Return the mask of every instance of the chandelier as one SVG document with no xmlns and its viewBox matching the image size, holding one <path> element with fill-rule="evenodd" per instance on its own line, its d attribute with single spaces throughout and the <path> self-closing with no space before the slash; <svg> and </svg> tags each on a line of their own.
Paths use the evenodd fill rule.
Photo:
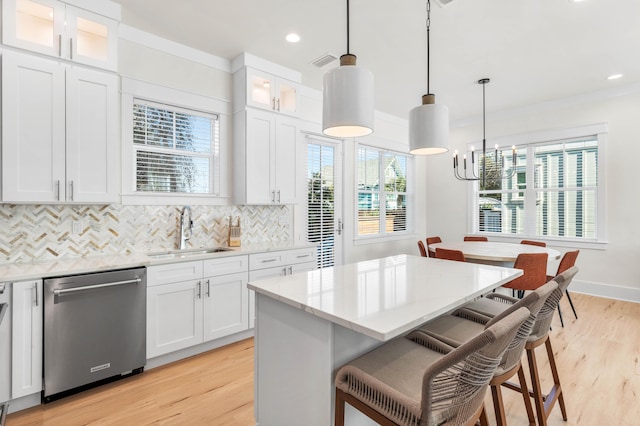
<svg viewBox="0 0 640 426">
<path fill-rule="evenodd" d="M 462 164 L 463 162 L 462 171 L 460 171 L 458 150 L 456 150 L 453 155 L 454 176 L 459 180 L 466 181 L 480 181 L 481 189 L 485 189 L 488 183 L 493 183 L 503 179 L 508 179 L 514 176 L 516 172 L 517 152 L 514 145 L 511 148 L 511 166 L 505 168 L 506 161 L 504 151 L 500 152 L 498 145 L 495 145 L 495 150 L 493 155 L 487 155 L 486 146 L 486 115 L 485 86 L 490 82 L 490 78 L 484 78 L 477 81 L 483 88 L 483 128 L 482 151 L 479 157 L 478 165 L 476 165 L 474 148 L 472 146 L 470 151 L 471 161 L 470 168 L 467 164 L 467 154 L 463 155 Z"/>
</svg>

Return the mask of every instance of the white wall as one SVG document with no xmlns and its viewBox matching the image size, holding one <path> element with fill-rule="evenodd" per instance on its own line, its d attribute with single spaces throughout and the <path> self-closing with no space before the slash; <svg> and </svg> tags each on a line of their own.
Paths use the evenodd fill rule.
<svg viewBox="0 0 640 426">
<path fill-rule="evenodd" d="M 640 147 L 638 123 L 640 119 L 640 86 L 631 86 L 616 92 L 603 92 L 590 94 L 571 99 L 528 107 L 520 110 L 487 114 L 487 142 L 491 147 L 491 138 L 552 129 L 560 129 L 605 122 L 608 126 L 606 177 L 608 244 L 602 249 L 581 249 L 577 264 L 580 270 L 572 286 L 573 290 L 615 298 L 640 301 L 640 230 L 637 224 L 640 207 L 640 192 L 637 187 L 638 177 L 637 161 L 640 156 Z M 453 176 L 451 155 L 446 154 L 427 158 L 427 234 L 440 236 L 445 240 L 460 240 L 467 231 L 468 187 L 466 183 L 457 181 Z M 451 151 L 457 149 L 463 151 L 468 143 L 482 138 L 482 123 L 479 119 L 470 124 L 451 129 Z M 568 247 L 559 247 L 562 252 Z"/>
</svg>

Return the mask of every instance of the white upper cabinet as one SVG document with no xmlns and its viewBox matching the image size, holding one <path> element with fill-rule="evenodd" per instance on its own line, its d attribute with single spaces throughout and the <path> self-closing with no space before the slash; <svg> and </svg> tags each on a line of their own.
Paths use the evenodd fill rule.
<svg viewBox="0 0 640 426">
<path fill-rule="evenodd" d="M 2 56 L 2 198 L 4 202 L 69 202 L 106 203 L 118 201 L 119 166 L 118 120 L 118 78 L 113 74 L 65 65 L 61 62 L 13 52 L 5 52 Z"/>
<path fill-rule="evenodd" d="M 243 112 L 237 113 L 234 118 L 234 167 L 233 171 L 234 199 L 237 204 L 292 204 L 301 201 L 297 185 L 301 162 L 300 156 L 303 150 L 298 149 L 299 128 L 297 119 L 259 110 L 248 108 Z"/>
<path fill-rule="evenodd" d="M 298 98 L 299 84 L 280 77 L 248 67 L 246 67 L 234 73 L 234 88 L 235 104 L 234 108 L 236 112 L 245 106 L 250 106 L 264 109 L 284 114 L 295 116 L 299 116 L 299 105 Z"/>
<path fill-rule="evenodd" d="M 298 115 L 298 85 L 292 82 L 260 71 L 246 68 L 247 96 L 247 105 L 271 110 L 290 115 Z"/>
<path fill-rule="evenodd" d="M 117 58 L 118 20 L 53 0 L 3 0 L 3 43 L 9 45 L 75 62 L 116 71 L 117 67 Z"/>
</svg>

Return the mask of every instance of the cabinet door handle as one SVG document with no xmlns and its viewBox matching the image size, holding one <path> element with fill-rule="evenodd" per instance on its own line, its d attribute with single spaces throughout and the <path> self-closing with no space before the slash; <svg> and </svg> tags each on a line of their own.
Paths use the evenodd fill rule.
<svg viewBox="0 0 640 426">
<path fill-rule="evenodd" d="M 273 97 L 272 102 L 272 109 L 275 110 L 276 110 L 276 97 Z"/>
<path fill-rule="evenodd" d="M 273 190 L 272 192 L 271 190 L 271 195 L 272 195 L 271 199 L 272 203 L 275 202 L 275 190 Z"/>
<path fill-rule="evenodd" d="M 61 52 L 62 46 L 62 36 L 60 33 L 58 36 L 58 56 L 61 57 L 62 55 L 62 50 Z"/>
<path fill-rule="evenodd" d="M 277 202 L 280 203 L 281 201 L 280 194 L 280 190 L 278 190 L 277 193 Z"/>
<path fill-rule="evenodd" d="M 35 284 L 34 282 L 34 288 L 33 286 L 35 293 L 35 305 L 36 307 L 39 306 L 38 288 L 37 281 Z"/>
<path fill-rule="evenodd" d="M 74 182 L 72 179 L 70 182 L 70 201 L 73 201 L 74 193 Z"/>
<path fill-rule="evenodd" d="M 280 100 L 278 97 L 277 102 L 277 111 L 280 111 Z"/>
<path fill-rule="evenodd" d="M 305 258 L 310 256 L 310 254 L 306 254 L 302 255 L 298 255 L 295 257 L 299 259 L 301 258 Z"/>
<path fill-rule="evenodd" d="M 73 60 L 73 38 L 70 38 L 69 41 L 69 50 L 70 48 L 69 55 L 70 59 Z"/>
<path fill-rule="evenodd" d="M 292 275 L 293 274 L 292 267 L 293 266 L 289 266 L 288 269 L 289 275 Z"/>
<path fill-rule="evenodd" d="M 282 270 L 282 274 L 280 275 L 285 276 L 287 275 L 287 269 L 285 266 Z"/>
<path fill-rule="evenodd" d="M 57 180 L 56 183 L 56 200 L 60 201 L 60 180 Z"/>
<path fill-rule="evenodd" d="M 206 296 L 209 297 L 210 297 L 210 280 L 206 280 Z"/>
<path fill-rule="evenodd" d="M 274 258 L 270 258 L 272 259 L 267 259 L 260 261 L 263 263 L 267 263 L 274 262 L 278 259 Z"/>
<path fill-rule="evenodd" d="M 200 299 L 201 297 L 202 284 L 201 281 L 198 281 L 197 286 L 197 298 Z"/>
</svg>

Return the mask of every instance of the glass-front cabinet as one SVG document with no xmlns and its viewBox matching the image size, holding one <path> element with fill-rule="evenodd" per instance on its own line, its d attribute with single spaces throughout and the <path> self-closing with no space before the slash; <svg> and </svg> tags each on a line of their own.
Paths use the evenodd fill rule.
<svg viewBox="0 0 640 426">
<path fill-rule="evenodd" d="M 53 0 L 3 0 L 3 43 L 9 45 L 76 62 L 115 71 L 117 67 L 117 38 L 118 20 Z"/>
<path fill-rule="evenodd" d="M 246 81 L 247 83 L 247 105 L 275 111 L 290 115 L 298 115 L 298 87 L 296 83 L 275 76 L 271 74 L 248 68 Z"/>
</svg>

